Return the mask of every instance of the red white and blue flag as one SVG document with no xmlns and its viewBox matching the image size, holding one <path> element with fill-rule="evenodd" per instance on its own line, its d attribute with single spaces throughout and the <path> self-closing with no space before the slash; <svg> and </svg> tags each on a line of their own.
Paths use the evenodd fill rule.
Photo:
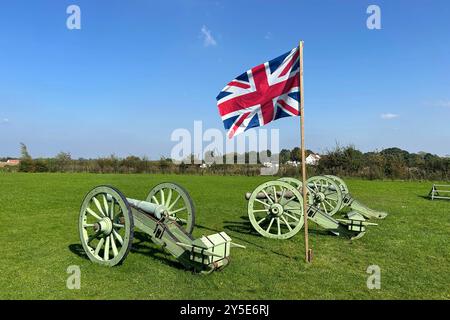
<svg viewBox="0 0 450 320">
<path fill-rule="evenodd" d="M 220 115 L 230 138 L 251 128 L 265 125 L 280 118 L 300 115 L 299 72 L 299 49 L 298 47 L 270 61 L 255 67 L 242 74 L 230 82 L 219 94 L 216 99 Z"/>
</svg>

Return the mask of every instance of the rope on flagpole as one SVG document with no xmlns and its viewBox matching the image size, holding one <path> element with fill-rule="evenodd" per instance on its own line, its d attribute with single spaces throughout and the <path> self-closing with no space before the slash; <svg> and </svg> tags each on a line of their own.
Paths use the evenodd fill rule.
<svg viewBox="0 0 450 320">
<path fill-rule="evenodd" d="M 299 43 L 299 76 L 300 106 L 301 147 L 301 152 L 302 164 L 301 168 L 302 180 L 303 207 L 304 219 L 305 245 L 305 259 L 309 264 L 312 260 L 312 249 L 309 248 L 308 225 L 307 202 L 307 196 L 306 173 L 305 150 L 304 127 L 304 95 L 303 72 L 303 48 L 304 44 L 302 40 Z"/>
</svg>

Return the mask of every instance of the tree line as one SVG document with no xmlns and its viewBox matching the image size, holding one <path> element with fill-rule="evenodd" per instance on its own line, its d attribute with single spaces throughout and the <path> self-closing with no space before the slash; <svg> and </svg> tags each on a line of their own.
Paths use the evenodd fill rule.
<svg viewBox="0 0 450 320">
<path fill-rule="evenodd" d="M 19 167 L 6 167 L 1 170 L 25 172 L 73 172 L 96 173 L 146 173 L 236 175 L 242 175 L 253 176 L 260 175 L 262 164 L 249 164 L 249 159 L 256 159 L 260 162 L 264 158 L 250 152 L 243 154 L 230 154 L 221 156 L 223 160 L 205 164 L 205 161 L 196 161 L 193 155 L 185 161 L 180 163 L 175 163 L 169 158 L 161 158 L 157 160 L 151 160 L 145 157 L 129 156 L 124 158 L 120 158 L 114 155 L 95 159 L 72 159 L 71 154 L 67 152 L 61 152 L 53 158 L 41 158 L 33 159 L 30 155 L 25 144 L 21 144 L 21 159 Z M 442 157 L 425 152 L 413 153 L 397 148 L 390 148 L 379 151 L 363 153 L 351 145 L 344 147 L 338 146 L 322 155 L 316 166 L 307 165 L 308 175 L 332 174 L 344 177 L 358 177 L 366 179 L 438 180 L 450 180 L 450 157 Z M 279 163 L 277 175 L 282 176 L 299 176 L 300 167 L 294 164 L 301 161 L 301 151 L 298 147 L 291 150 L 283 148 L 278 155 Z M 225 161 L 225 157 L 231 157 L 235 163 L 240 159 L 241 164 L 229 164 Z M 307 150 L 306 156 L 315 152 Z M 271 156 L 270 151 L 265 151 L 266 155 Z"/>
<path fill-rule="evenodd" d="M 360 177 L 370 179 L 382 179 L 386 178 L 391 179 L 418 180 L 450 180 L 450 156 L 442 157 L 425 152 L 413 153 L 397 148 L 388 148 L 378 152 L 370 152 L 364 153 L 351 146 L 339 147 L 327 152 L 320 160 L 317 168 L 318 172 L 344 176 Z"/>
</svg>

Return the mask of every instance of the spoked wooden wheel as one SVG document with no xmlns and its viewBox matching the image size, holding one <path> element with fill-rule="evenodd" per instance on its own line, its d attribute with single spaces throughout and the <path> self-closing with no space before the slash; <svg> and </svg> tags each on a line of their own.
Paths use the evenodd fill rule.
<svg viewBox="0 0 450 320">
<path fill-rule="evenodd" d="M 192 234 L 195 223 L 195 208 L 192 200 L 187 191 L 182 187 L 174 183 L 161 183 L 154 187 L 149 194 L 146 201 L 167 207 L 168 217 L 183 227 L 188 234 Z"/>
<path fill-rule="evenodd" d="M 250 221 L 256 231 L 265 237 L 279 239 L 287 239 L 295 235 L 302 227 L 304 222 L 303 209 L 303 201 L 300 192 L 293 186 L 286 182 L 278 181 L 270 181 L 259 186 L 254 190 L 250 197 L 248 204 L 248 213 Z"/>
<path fill-rule="evenodd" d="M 339 186 L 341 190 L 344 195 L 349 193 L 349 190 L 345 182 L 340 178 L 336 176 L 332 175 L 325 175 L 325 176 L 330 178 L 339 185 Z"/>
<path fill-rule="evenodd" d="M 288 177 L 283 177 L 277 180 L 280 181 L 286 182 L 291 185 L 295 187 L 300 190 L 302 186 L 302 182 L 299 180 L 294 178 Z"/>
<path fill-rule="evenodd" d="M 133 238 L 134 223 L 131 210 L 127 201 L 123 194 L 115 188 L 104 186 L 100 186 L 95 188 L 86 195 L 81 207 L 79 221 L 79 232 L 82 245 L 87 255 L 91 261 L 105 265 L 112 266 L 119 264 L 124 260 L 130 251 Z"/>
<path fill-rule="evenodd" d="M 343 197 L 341 189 L 337 183 L 330 178 L 323 176 L 315 176 L 307 179 L 307 184 L 309 192 L 312 196 L 313 200 L 313 205 L 328 215 L 332 216 L 341 209 L 342 205 Z"/>
</svg>

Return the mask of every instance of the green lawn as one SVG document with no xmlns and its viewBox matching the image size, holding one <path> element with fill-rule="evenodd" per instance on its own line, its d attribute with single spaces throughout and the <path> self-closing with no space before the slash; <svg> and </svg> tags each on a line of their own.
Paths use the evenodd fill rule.
<svg viewBox="0 0 450 320">
<path fill-rule="evenodd" d="M 354 197 L 372 208 L 390 212 L 389 216 L 367 232 L 366 236 L 354 242 L 323 233 L 318 226 L 311 223 L 310 242 L 314 252 L 314 262 L 308 266 L 303 260 L 304 246 L 303 232 L 288 240 L 270 240 L 256 234 L 247 220 L 245 194 L 269 177 L 253 177 L 61 174 L 0 174 L 0 298 L 7 299 L 248 299 L 450 299 L 450 200 L 432 201 L 423 198 L 429 191 L 431 183 L 346 180 Z M 161 249 L 153 244 L 141 233 L 136 234 L 134 247 L 122 266 L 110 268 L 93 264 L 83 255 L 78 235 L 78 211 L 85 194 L 96 185 L 107 184 L 115 186 L 129 197 L 144 199 L 153 185 L 164 181 L 178 182 L 190 191 L 197 209 L 197 225 L 194 231 L 195 236 L 225 231 L 238 243 L 246 245 L 247 249 L 234 249 L 231 254 L 231 264 L 222 271 L 207 275 L 199 275 L 186 271 Z M 374 264 L 381 267 L 381 290 L 368 290 L 366 284 L 368 266 Z M 81 290 L 66 289 L 67 269 L 71 265 L 79 265 L 81 269 Z"/>
</svg>

